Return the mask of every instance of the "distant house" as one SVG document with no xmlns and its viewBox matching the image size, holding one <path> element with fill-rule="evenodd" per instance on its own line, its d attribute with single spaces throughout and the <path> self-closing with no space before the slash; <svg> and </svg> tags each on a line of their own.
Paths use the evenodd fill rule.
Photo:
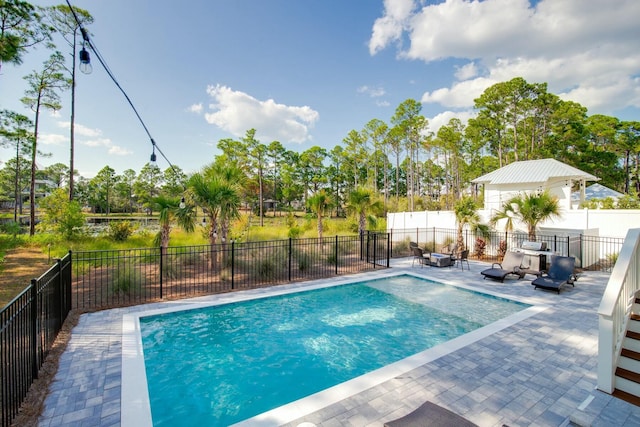
<svg viewBox="0 0 640 427">
<path fill-rule="evenodd" d="M 472 183 L 484 185 L 484 210 L 500 210 L 505 202 L 514 196 L 520 193 L 541 192 L 547 190 L 558 198 L 561 209 L 569 210 L 573 208 L 571 195 L 574 184 L 578 183 L 580 188 L 577 203 L 585 200 L 586 181 L 599 181 L 597 177 L 573 167 L 553 159 L 542 159 L 538 160 L 520 161 L 510 164 L 473 180 Z"/>
<path fill-rule="evenodd" d="M 35 191 L 34 195 L 36 200 L 49 196 L 52 192 L 57 186 L 53 181 L 46 179 L 36 179 L 34 185 Z M 21 195 L 23 203 L 29 200 L 30 194 L 30 187 L 26 187 L 21 191 Z"/>
<path fill-rule="evenodd" d="M 615 201 L 625 195 L 603 185 L 596 183 L 586 187 L 584 197 L 584 201 L 588 201 L 596 199 L 601 200 L 608 198 L 610 198 Z M 580 192 L 576 191 L 571 194 L 572 202 L 580 204 Z"/>
</svg>

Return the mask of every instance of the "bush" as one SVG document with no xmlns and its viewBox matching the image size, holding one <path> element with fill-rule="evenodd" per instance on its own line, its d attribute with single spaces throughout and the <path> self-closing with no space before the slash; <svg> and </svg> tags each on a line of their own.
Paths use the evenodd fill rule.
<svg viewBox="0 0 640 427">
<path fill-rule="evenodd" d="M 484 256 L 486 248 L 486 242 L 483 238 L 477 237 L 475 243 L 475 249 L 474 256 L 479 259 L 480 259 Z"/>
<path fill-rule="evenodd" d="M 43 198 L 40 204 L 44 211 L 44 216 L 38 226 L 40 230 L 53 232 L 59 234 L 68 239 L 76 237 L 85 223 L 85 219 L 80 204 L 76 201 L 69 201 L 67 194 L 63 189 L 57 189 L 51 195 Z"/>
<path fill-rule="evenodd" d="M 111 221 L 109 224 L 108 235 L 111 239 L 117 242 L 121 242 L 125 241 L 132 235 L 136 228 L 128 221 Z"/>
<path fill-rule="evenodd" d="M 295 226 L 288 229 L 288 237 L 294 239 L 299 238 L 302 233 L 302 231 L 299 227 Z"/>
<path fill-rule="evenodd" d="M 143 279 L 142 271 L 133 266 L 127 264 L 124 268 L 118 269 L 116 276 L 113 280 L 111 288 L 115 294 L 129 294 L 142 285 Z"/>
<path fill-rule="evenodd" d="M 500 240 L 499 245 L 498 252 L 498 256 L 501 261 L 504 257 L 506 253 L 507 249 L 507 242 L 504 240 Z"/>
<path fill-rule="evenodd" d="M 300 271 L 304 271 L 309 269 L 311 263 L 310 262 L 309 255 L 305 252 L 301 252 L 295 257 L 297 258 L 298 268 Z"/>
<path fill-rule="evenodd" d="M 263 259 L 258 261 L 257 268 L 257 276 L 265 280 L 271 280 L 275 279 L 277 275 L 276 268 L 274 261 L 270 259 Z"/>
<path fill-rule="evenodd" d="M 21 233 L 21 227 L 19 223 L 15 221 L 10 221 L 0 225 L 0 232 L 11 235 L 15 238 L 17 235 Z"/>
</svg>

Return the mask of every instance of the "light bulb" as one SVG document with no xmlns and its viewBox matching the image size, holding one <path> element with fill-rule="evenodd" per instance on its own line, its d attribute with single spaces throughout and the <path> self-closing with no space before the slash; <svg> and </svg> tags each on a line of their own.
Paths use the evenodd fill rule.
<svg viewBox="0 0 640 427">
<path fill-rule="evenodd" d="M 90 74 L 92 71 L 92 67 L 90 61 L 90 55 L 88 51 L 83 47 L 81 51 L 79 53 L 80 62 L 79 67 L 80 71 L 85 74 Z"/>
</svg>

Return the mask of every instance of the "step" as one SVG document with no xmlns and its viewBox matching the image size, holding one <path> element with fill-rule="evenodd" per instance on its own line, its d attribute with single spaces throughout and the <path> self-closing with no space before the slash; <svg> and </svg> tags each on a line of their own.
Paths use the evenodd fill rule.
<svg viewBox="0 0 640 427">
<path fill-rule="evenodd" d="M 640 396 L 640 383 L 637 382 L 621 376 L 620 377 L 619 373 L 622 369 L 617 367 L 616 371 L 616 375 L 614 381 L 614 388 L 636 396 Z"/>
<path fill-rule="evenodd" d="M 640 360 L 636 359 L 639 355 L 640 357 L 640 353 L 632 352 L 623 348 L 620 359 L 618 361 L 618 367 L 622 368 L 631 372 L 640 373 Z M 632 353 L 634 354 L 630 356 L 624 352 Z"/>
<path fill-rule="evenodd" d="M 614 390 L 612 394 L 612 395 L 618 398 L 626 401 L 637 406 L 640 406 L 640 397 L 630 394 L 621 390 Z"/>
<path fill-rule="evenodd" d="M 638 332 L 627 330 L 626 337 L 636 340 L 640 340 L 640 332 Z"/>
<path fill-rule="evenodd" d="M 640 333 L 640 315 L 633 313 L 635 314 L 631 314 L 631 316 L 627 326 L 627 330 Z"/>
<path fill-rule="evenodd" d="M 622 348 L 625 349 L 640 353 L 640 340 L 636 339 L 633 338 L 629 336 L 629 332 L 628 330 L 627 334 L 623 340 L 622 344 Z"/>
</svg>

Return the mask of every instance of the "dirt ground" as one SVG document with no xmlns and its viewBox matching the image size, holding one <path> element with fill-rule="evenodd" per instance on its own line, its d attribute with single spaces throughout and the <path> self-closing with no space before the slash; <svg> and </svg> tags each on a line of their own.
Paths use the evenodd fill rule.
<svg viewBox="0 0 640 427">
<path fill-rule="evenodd" d="M 70 337 L 72 328 L 77 324 L 79 314 L 72 311 L 65 322 L 39 373 L 39 377 L 32 385 L 18 415 L 12 425 L 17 426 L 37 426 L 37 421 L 42 410 L 44 401 L 48 393 L 49 386 L 54 377 L 57 370 L 59 357 L 64 351 Z M 28 286 L 32 278 L 37 278 L 47 270 L 50 265 L 48 257 L 39 250 L 32 248 L 18 248 L 7 252 L 0 275 L 0 303 L 2 308 Z"/>
<path fill-rule="evenodd" d="M 48 255 L 42 253 L 38 248 L 20 248 L 9 250 L 6 255 L 0 273 L 0 307 L 3 307 L 29 285 L 31 279 L 36 278 L 43 274 L 49 267 Z"/>
</svg>

